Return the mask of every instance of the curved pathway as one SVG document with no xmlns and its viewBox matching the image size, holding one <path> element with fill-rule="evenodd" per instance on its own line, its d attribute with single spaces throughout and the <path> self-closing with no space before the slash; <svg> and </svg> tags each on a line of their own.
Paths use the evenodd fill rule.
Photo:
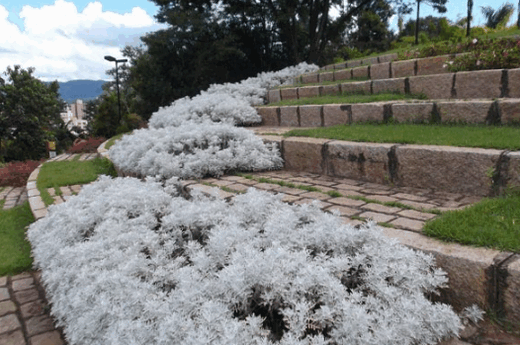
<svg viewBox="0 0 520 345">
<path fill-rule="evenodd" d="M 50 311 L 50 307 L 46 299 L 44 289 L 40 277 L 40 271 L 31 271 L 12 276 L 0 277 L 0 345 L 66 345 L 61 329 L 55 327 Z M 36 188 L 36 181 L 40 166 L 31 174 L 26 188 L 20 188 L 6 187 L 0 191 L 0 201 L 5 200 L 3 207 L 4 210 L 20 205 L 29 199 L 33 213 L 37 219 L 46 215 L 46 208 L 39 196 L 39 192 Z M 61 195 L 57 195 L 52 187 L 48 189 L 49 194 L 53 197 L 55 205 L 65 202 L 71 195 L 79 193 L 81 189 L 80 185 L 60 187 Z M 78 155 L 64 154 L 48 161 L 74 160 Z M 82 154 L 78 160 L 93 159 L 98 154 Z"/>
</svg>

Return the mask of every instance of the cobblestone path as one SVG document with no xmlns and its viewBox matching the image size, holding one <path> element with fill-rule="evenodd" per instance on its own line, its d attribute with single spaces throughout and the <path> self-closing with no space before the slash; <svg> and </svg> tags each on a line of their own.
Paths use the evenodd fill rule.
<svg viewBox="0 0 520 345">
<path fill-rule="evenodd" d="M 455 210 L 460 209 L 479 201 L 481 197 L 469 196 L 460 194 L 437 192 L 427 189 L 421 189 L 405 187 L 396 187 L 365 182 L 306 173 L 283 171 L 274 171 L 250 174 L 241 174 L 237 176 L 224 176 L 218 179 L 213 178 L 200 181 L 190 181 L 200 189 L 208 189 L 211 185 L 223 188 L 224 195 L 231 196 L 233 192 L 243 192 L 252 187 L 275 193 L 284 193 L 283 201 L 295 204 L 309 203 L 314 200 L 318 200 L 322 209 L 326 211 L 337 211 L 344 218 L 346 223 L 359 224 L 368 219 L 372 219 L 381 225 L 400 229 L 420 232 L 426 221 L 435 217 L 442 211 Z"/>
</svg>

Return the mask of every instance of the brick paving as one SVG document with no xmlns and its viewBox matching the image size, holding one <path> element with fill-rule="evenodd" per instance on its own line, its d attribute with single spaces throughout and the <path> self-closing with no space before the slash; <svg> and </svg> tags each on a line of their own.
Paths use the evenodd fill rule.
<svg viewBox="0 0 520 345">
<path fill-rule="evenodd" d="M 40 274 L 37 272 L 25 272 L 15 276 L 0 277 L 0 345 L 60 345 L 65 344 L 62 334 L 59 330 L 54 327 L 53 320 L 49 313 L 50 309 L 45 297 L 44 291 L 40 281 Z"/>
<path fill-rule="evenodd" d="M 268 172 L 255 173 L 238 176 L 224 176 L 220 178 L 211 178 L 196 182 L 216 186 L 224 189 L 226 193 L 233 192 L 243 192 L 252 187 L 277 194 L 281 193 L 285 194 L 283 200 L 290 203 L 299 204 L 318 200 L 323 210 L 331 212 L 335 209 L 349 223 L 356 225 L 371 219 L 384 226 L 411 231 L 421 232 L 426 221 L 435 218 L 440 212 L 461 209 L 479 201 L 481 198 L 460 194 L 435 192 L 431 189 L 421 189 L 405 187 L 398 187 L 308 173 L 281 170 Z M 208 189 L 201 184 L 199 188 Z"/>
</svg>

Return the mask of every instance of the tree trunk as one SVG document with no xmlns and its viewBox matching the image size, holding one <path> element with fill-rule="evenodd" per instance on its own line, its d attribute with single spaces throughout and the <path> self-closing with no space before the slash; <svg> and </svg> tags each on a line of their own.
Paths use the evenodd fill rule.
<svg viewBox="0 0 520 345">
<path fill-rule="evenodd" d="M 418 45 L 419 43 L 418 39 L 419 29 L 419 22 L 420 4 L 420 0 L 417 0 L 417 13 L 415 29 L 415 45 Z"/>
<path fill-rule="evenodd" d="M 466 34 L 468 38 L 470 35 L 471 30 L 470 25 L 472 17 L 472 14 L 473 0 L 468 0 L 468 7 L 467 24 L 467 32 Z"/>
</svg>

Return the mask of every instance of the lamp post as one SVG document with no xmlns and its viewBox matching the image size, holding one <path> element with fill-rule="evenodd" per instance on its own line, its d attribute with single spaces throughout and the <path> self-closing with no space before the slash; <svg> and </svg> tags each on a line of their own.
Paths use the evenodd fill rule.
<svg viewBox="0 0 520 345">
<path fill-rule="evenodd" d="M 117 59 L 111 56 L 105 56 L 104 59 L 108 61 L 115 62 L 116 68 L 116 84 L 118 100 L 118 111 L 119 119 L 118 124 L 120 124 L 121 120 L 121 115 L 120 96 L 119 87 L 118 68 L 118 63 L 124 63 L 128 61 L 127 59 Z"/>
</svg>

